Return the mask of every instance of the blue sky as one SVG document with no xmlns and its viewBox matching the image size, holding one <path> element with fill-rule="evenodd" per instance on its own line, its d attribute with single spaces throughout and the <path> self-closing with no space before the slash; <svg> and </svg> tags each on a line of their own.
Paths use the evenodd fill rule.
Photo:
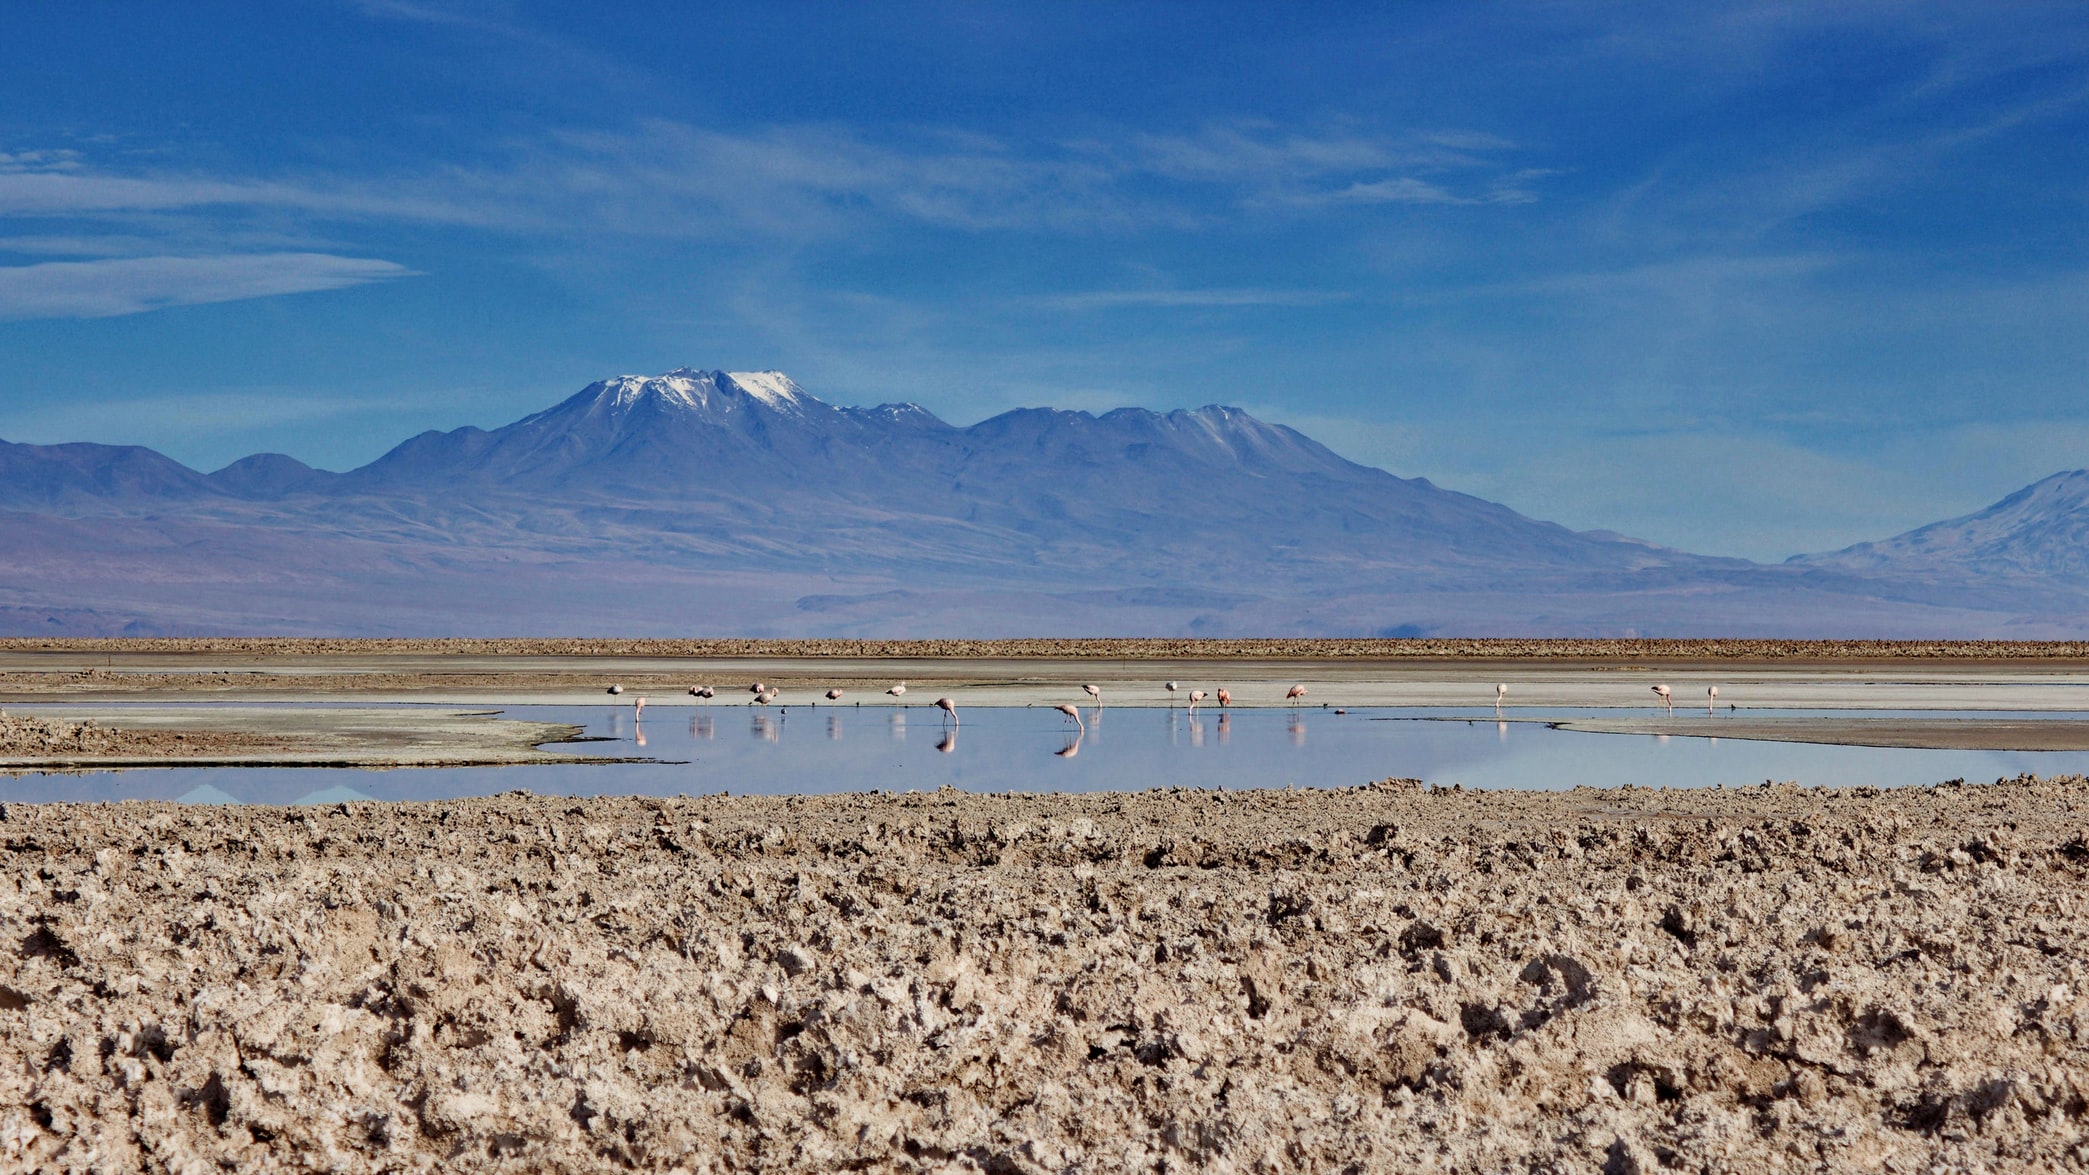
<svg viewBox="0 0 2089 1175">
<path fill-rule="evenodd" d="M 203 469 L 264 449 L 343 469 L 424 428 L 503 424 L 605 375 L 676 367 L 779 368 L 835 403 L 914 400 L 961 424 L 1019 405 L 1179 407 L 1221 402 L 1300 427 L 1346 455 L 1582 528 L 1610 528 L 1691 549 L 1769 559 L 1847 544 L 1974 508 L 2089 456 L 2089 18 L 2079 4 L 593 4 L 403 1 L 161 4 L 22 2 L 0 10 L 0 438 L 147 443 Z"/>
</svg>

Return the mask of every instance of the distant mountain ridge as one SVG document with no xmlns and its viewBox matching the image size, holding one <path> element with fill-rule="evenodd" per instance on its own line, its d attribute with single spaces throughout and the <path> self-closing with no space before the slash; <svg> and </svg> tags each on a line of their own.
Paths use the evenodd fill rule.
<svg viewBox="0 0 2089 1175">
<path fill-rule="evenodd" d="M 2075 470 L 2049 476 L 1976 513 L 1927 525 L 1884 540 L 1862 543 L 1834 552 L 1794 557 L 1793 564 L 1868 572 L 1956 574 L 1972 577 L 2081 577 L 2089 574 L 2089 470 Z"/>
<path fill-rule="evenodd" d="M 1606 532 L 1577 532 L 1465 494 L 1348 461 L 1302 433 L 1223 405 L 1177 411 L 1018 409 L 960 428 L 911 403 L 842 408 L 819 400 L 782 373 L 679 368 L 656 376 L 615 376 L 503 427 L 424 432 L 354 471 L 319 471 L 282 454 L 256 454 L 205 475 L 142 447 L 0 445 L 0 631 L 982 635 L 1163 634 L 2034 635 L 2071 633 L 2089 608 L 2052 582 L 2041 544 L 2079 543 L 2083 483 L 2017 495 L 1949 542 L 1908 537 L 1774 567 L 1677 551 Z M 1988 545 L 1938 573 L 1935 551 Z"/>
</svg>

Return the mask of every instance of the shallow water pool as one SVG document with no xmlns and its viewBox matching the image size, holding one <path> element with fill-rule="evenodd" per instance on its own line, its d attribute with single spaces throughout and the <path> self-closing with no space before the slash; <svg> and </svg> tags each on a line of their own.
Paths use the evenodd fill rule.
<svg viewBox="0 0 2089 1175">
<path fill-rule="evenodd" d="M 500 711 L 512 717 L 576 724 L 605 741 L 573 748 L 603 755 L 646 755 L 662 762 L 375 770 L 319 768 L 161 768 L 0 778 L 0 801 L 175 799 L 197 802 L 324 803 L 356 799 L 431 800 L 523 790 L 559 795 L 798 794 L 873 790 L 1068 791 L 1357 785 L 1393 776 L 1482 788 L 1562 789 L 1577 786 L 1730 786 L 1789 780 L 1810 785 L 1889 787 L 1961 779 L 1980 782 L 2021 774 L 2089 773 L 2089 753 L 1889 749 L 1762 742 L 1717 737 L 1719 718 L 1706 717 L 1704 737 L 1615 735 L 1553 730 L 1538 722 L 1496 723 L 1492 710 L 1355 709 L 1247 710 L 1191 716 L 1181 709 L 1084 709 L 1085 731 L 1049 708 L 967 708 L 956 726 L 935 709 L 870 706 L 762 708 L 725 705 L 660 712 L 638 724 L 625 707 L 513 706 Z M 1553 720 L 1606 716 L 1586 711 L 1514 711 L 1515 718 Z"/>
</svg>

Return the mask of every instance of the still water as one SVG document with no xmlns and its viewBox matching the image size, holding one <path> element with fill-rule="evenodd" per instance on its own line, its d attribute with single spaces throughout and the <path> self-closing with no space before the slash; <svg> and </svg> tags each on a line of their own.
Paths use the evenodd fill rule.
<svg viewBox="0 0 2089 1175">
<path fill-rule="evenodd" d="M 1087 730 L 1047 708 L 966 708 L 957 727 L 933 709 L 862 706 L 768 709 L 731 706 L 656 711 L 640 724 L 625 707 L 515 706 L 501 712 L 513 717 L 578 725 L 602 741 L 572 748 L 585 753 L 650 756 L 655 763 L 373 770 L 296 768 L 172 768 L 0 778 L 0 801 L 176 799 L 194 802 L 325 803 L 354 799 L 429 800 L 522 791 L 562 795 L 800 794 L 875 790 L 1066 791 L 1357 785 L 1392 776 L 1483 788 L 1563 789 L 1578 786 L 1728 786 L 1791 780 L 1810 785 L 1897 786 L 1962 778 L 1976 783 L 2019 774 L 2089 773 L 2089 753 L 1913 750 L 1770 743 L 1716 737 L 1718 718 L 1705 718 L 1706 737 L 1650 737 L 1558 731 L 1537 722 L 1496 723 L 1492 710 L 1356 709 L 1248 710 L 1190 716 L 1178 709 L 1083 710 Z M 1567 719 L 1591 713 L 1516 711 L 1515 718 Z"/>
</svg>

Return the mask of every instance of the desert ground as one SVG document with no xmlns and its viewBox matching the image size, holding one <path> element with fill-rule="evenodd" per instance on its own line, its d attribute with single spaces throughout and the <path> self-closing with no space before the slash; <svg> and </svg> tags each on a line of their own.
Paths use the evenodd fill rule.
<svg viewBox="0 0 2089 1175">
<path fill-rule="evenodd" d="M 2089 1097 L 2083 882 L 2089 877 L 2089 780 L 2063 779 L 1877 792 L 1805 790 L 1458 793 L 1393 782 L 1357 790 L 1047 796 L 930 795 L 587 801 L 511 796 L 443 804 L 207 809 L 158 804 L 7 806 L 0 999 L 0 1167 L 25 1170 L 1585 1171 L 2050 1170 L 2083 1165 Z"/>
<path fill-rule="evenodd" d="M 0 803 L 0 1170 L 571 1171 L 1477 1171 L 2051 1170 L 2089 1166 L 2089 779 L 2023 779 L 1979 786 L 1462 792 L 1395 780 L 1355 789 L 614 799 L 511 795 L 436 803 L 258 807 Z M 2089 650 L 1657 645 L 1428 651 L 1168 648 L 381 647 L 313 642 L 36 644 L 0 644 L 0 755 L 63 742 L 65 755 L 173 762 L 314 753 L 327 739 L 398 753 L 403 712 L 437 745 L 559 757 L 589 749 L 467 708 L 475 699 L 552 700 L 757 675 L 793 689 L 910 677 L 915 695 L 1050 699 L 1098 680 L 1109 704 L 1167 704 L 1158 680 L 1228 678 L 1250 695 L 1309 680 L 1316 704 L 1457 694 L 1461 706 L 1575 697 L 1632 733 L 1658 733 L 1647 683 L 1720 683 L 1754 737 L 1794 737 L 1748 711 L 1811 696 L 1843 699 L 1813 736 L 1963 741 L 1967 720 L 1878 715 L 1881 693 L 1964 709 L 2055 711 L 1995 722 L 2064 733 L 2089 681 Z"/>
</svg>

